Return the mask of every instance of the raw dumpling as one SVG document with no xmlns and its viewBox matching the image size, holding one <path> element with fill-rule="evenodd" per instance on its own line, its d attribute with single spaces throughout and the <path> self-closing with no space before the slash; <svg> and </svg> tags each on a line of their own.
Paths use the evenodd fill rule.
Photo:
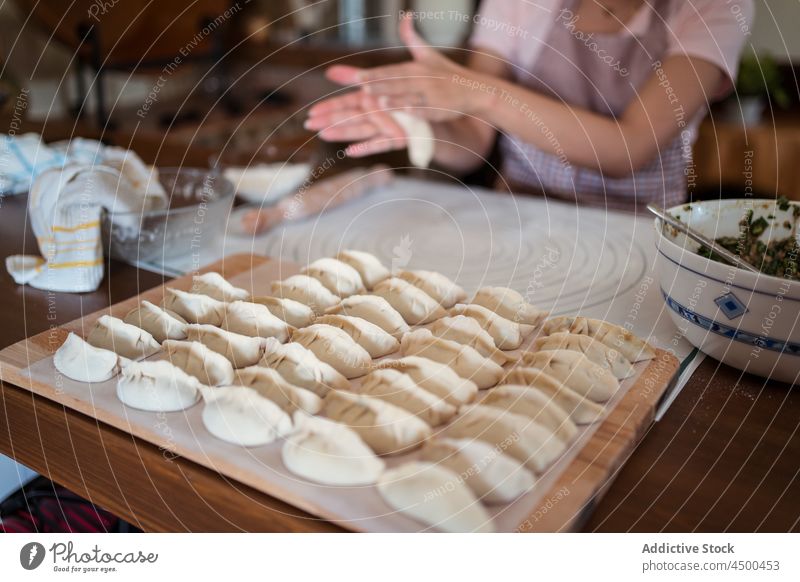
<svg viewBox="0 0 800 582">
<path fill-rule="evenodd" d="M 253 297 L 251 302 L 263 305 L 275 316 L 282 320 L 292 327 L 299 328 L 305 327 L 313 323 L 316 315 L 310 307 L 292 299 L 266 296 Z"/>
<path fill-rule="evenodd" d="M 417 385 L 410 377 L 394 369 L 378 369 L 364 378 L 358 391 L 363 394 L 381 399 L 406 410 L 417 416 L 433 427 L 441 425 L 451 420 L 456 413 L 456 408 L 439 397 Z"/>
<path fill-rule="evenodd" d="M 162 308 L 144 299 L 139 307 L 132 309 L 124 318 L 125 322 L 143 329 L 151 334 L 157 342 L 162 342 L 167 339 L 181 340 L 186 338 L 185 327 L 187 323 L 179 314 Z"/>
<path fill-rule="evenodd" d="M 641 361 L 654 359 L 657 355 L 650 345 L 623 327 L 600 320 L 576 316 L 561 316 L 547 320 L 543 327 L 543 334 L 548 335 L 558 332 L 566 331 L 574 334 L 587 335 L 613 349 L 617 350 L 627 359 L 633 363 Z"/>
<path fill-rule="evenodd" d="M 307 275 L 300 274 L 292 276 L 282 281 L 276 281 L 271 284 L 271 289 L 274 295 L 282 298 L 295 300 L 310 307 L 317 315 L 321 314 L 327 309 L 336 305 L 340 302 L 340 298 L 332 293 L 319 281 Z"/>
<path fill-rule="evenodd" d="M 522 385 L 502 385 L 488 391 L 479 403 L 485 405 L 503 409 L 525 416 L 555 433 L 557 437 L 566 443 L 571 442 L 577 435 L 578 429 L 575 423 L 570 419 L 569 414 L 557 405 L 552 399 L 541 392 Z"/>
<path fill-rule="evenodd" d="M 547 315 L 547 312 L 539 310 L 527 302 L 521 294 L 511 289 L 504 287 L 484 287 L 477 292 L 471 303 L 482 306 L 504 318 L 520 324 L 539 325 Z"/>
<path fill-rule="evenodd" d="M 363 282 L 367 289 L 371 289 L 379 282 L 392 276 L 389 269 L 384 266 L 377 257 L 369 253 L 355 250 L 344 250 L 339 253 L 336 258 L 354 268 L 359 274 Z"/>
<path fill-rule="evenodd" d="M 221 327 L 228 331 L 252 337 L 274 337 L 282 342 L 287 341 L 290 333 L 290 328 L 284 321 L 272 314 L 266 306 L 260 304 L 243 301 L 237 301 L 226 304 L 225 309 L 225 315 Z"/>
<path fill-rule="evenodd" d="M 213 325 L 217 326 L 221 324 L 225 311 L 225 303 L 205 295 L 189 293 L 181 290 L 168 288 L 166 297 L 164 301 L 164 307 L 176 313 L 188 322 Z"/>
<path fill-rule="evenodd" d="M 230 386 L 203 390 L 205 404 L 202 414 L 203 425 L 216 438 L 239 446 L 250 447 L 265 445 L 272 442 L 277 438 L 288 435 L 292 429 L 291 418 L 275 403 L 262 396 L 254 389 L 240 386 Z"/>
<path fill-rule="evenodd" d="M 443 532 L 452 533 L 476 532 L 490 533 L 495 531 L 491 517 L 459 475 L 442 466 L 431 463 L 413 461 L 385 471 L 378 481 L 378 491 L 389 506 Z"/>
<path fill-rule="evenodd" d="M 400 278 L 392 277 L 377 284 L 373 290 L 374 294 L 382 297 L 398 312 L 409 325 L 416 325 L 430 322 L 445 316 L 446 312 L 436 301 L 425 292 Z"/>
<path fill-rule="evenodd" d="M 591 361 L 608 369 L 616 378 L 621 380 L 632 376 L 635 372 L 631 363 L 617 351 L 587 335 L 574 334 L 567 332 L 559 332 L 537 339 L 534 345 L 535 351 L 565 349 L 582 353 Z"/>
<path fill-rule="evenodd" d="M 322 258 L 313 262 L 301 271 L 304 274 L 314 278 L 321 282 L 330 292 L 339 297 L 344 298 L 365 291 L 365 287 L 357 270 L 348 264 L 336 259 L 330 258 Z"/>
<path fill-rule="evenodd" d="M 521 385 L 527 386 L 531 390 L 538 390 L 551 399 L 561 408 L 568 413 L 575 424 L 591 424 L 601 419 L 605 411 L 604 407 L 580 395 L 561 382 L 538 369 L 521 367 L 512 369 L 502 380 L 502 384 Z"/>
<path fill-rule="evenodd" d="M 519 324 L 498 315 L 486 308 L 478 305 L 472 305 L 458 304 L 450 310 L 451 314 L 458 315 L 463 315 L 475 319 L 492 337 L 496 346 L 500 349 L 505 350 L 511 350 L 519 348 L 522 344 L 523 338 L 522 330 Z"/>
<path fill-rule="evenodd" d="M 480 354 L 473 348 L 456 342 L 435 337 L 426 329 L 418 329 L 405 335 L 401 342 L 401 352 L 404 356 L 417 355 L 436 361 L 449 366 L 461 377 L 471 380 L 481 389 L 488 388 L 497 384 L 502 377 L 504 372 L 502 367 Z"/>
<path fill-rule="evenodd" d="M 502 366 L 514 360 L 496 348 L 493 338 L 481 325 L 475 318 L 460 315 L 445 317 L 436 321 L 428 327 L 432 334 L 437 337 L 473 347 L 482 355 Z"/>
<path fill-rule="evenodd" d="M 171 412 L 183 410 L 192 406 L 198 401 L 203 386 L 196 378 L 185 373 L 179 368 L 164 360 L 157 361 L 129 362 L 123 367 L 121 375 L 117 383 L 117 396 L 126 406 L 152 412 Z"/>
<path fill-rule="evenodd" d="M 557 437 L 552 431 L 524 416 L 498 408 L 476 404 L 462 408 L 459 415 L 445 431 L 448 437 L 479 439 L 499 448 L 538 474 L 543 473 L 566 449 L 566 444 Z"/>
<path fill-rule="evenodd" d="M 391 306 L 387 300 L 376 295 L 356 295 L 345 299 L 338 305 L 328 310 L 327 313 L 347 315 L 353 317 L 358 317 L 376 325 L 398 340 L 410 329 L 400 313 Z"/>
<path fill-rule="evenodd" d="M 421 452 L 421 460 L 436 464 L 446 468 L 463 478 L 467 485 L 483 503 L 509 503 L 532 488 L 536 480 L 533 474 L 515 459 L 498 451 L 496 447 L 479 440 L 443 438 L 437 438 L 427 442 Z"/>
<path fill-rule="evenodd" d="M 342 330 L 367 351 L 372 358 L 379 358 L 399 350 L 400 344 L 398 340 L 378 326 L 362 318 L 338 314 L 328 314 L 317 319 L 315 323 L 333 326 Z"/>
<path fill-rule="evenodd" d="M 150 333 L 136 326 L 126 323 L 122 320 L 108 315 L 103 315 L 97 321 L 94 327 L 87 336 L 86 341 L 93 346 L 113 351 L 119 355 L 132 360 L 144 358 L 154 354 L 160 350 L 160 345 Z"/>
<path fill-rule="evenodd" d="M 289 382 L 294 385 L 311 390 L 319 396 L 324 397 L 330 389 L 345 390 L 350 389 L 350 384 L 345 377 L 329 365 L 319 360 L 313 352 L 298 343 L 292 343 L 282 344 L 273 338 L 267 338 L 266 343 L 266 350 L 260 365 L 276 370 Z"/>
<path fill-rule="evenodd" d="M 400 271 L 396 276 L 419 288 L 445 308 L 449 308 L 466 299 L 467 295 L 463 289 L 445 276 L 437 272 L 422 270 L 416 270 L 412 271 Z"/>
<path fill-rule="evenodd" d="M 386 466 L 362 440 L 355 431 L 344 425 L 324 418 L 309 416 L 298 411 L 294 416 L 295 431 L 287 439 L 282 449 L 282 459 L 287 468 L 294 474 L 316 483 L 331 486 L 361 486 L 375 484 Z"/>
<path fill-rule="evenodd" d="M 186 326 L 188 340 L 197 341 L 205 345 L 212 350 L 224 356 L 230 361 L 234 368 L 241 368 L 257 364 L 264 354 L 266 343 L 265 338 L 247 336 L 224 330 L 210 325 L 192 324 Z"/>
<path fill-rule="evenodd" d="M 249 298 L 249 294 L 246 290 L 236 287 L 223 278 L 219 273 L 213 272 L 208 272 L 201 275 L 193 276 L 193 284 L 191 290 L 192 293 L 200 294 L 209 296 L 220 301 L 228 302 L 240 300 L 245 300 Z"/>
<path fill-rule="evenodd" d="M 310 390 L 293 385 L 284 379 L 276 370 L 261 366 L 252 366 L 236 371 L 235 384 L 255 389 L 261 395 L 275 403 L 290 415 L 297 410 L 301 410 L 310 414 L 318 414 L 322 407 L 322 399 L 315 393 Z"/>
<path fill-rule="evenodd" d="M 592 362 L 580 352 L 568 350 L 543 350 L 545 351 L 523 353 L 520 360 L 524 366 L 537 368 L 563 383 L 581 395 L 599 403 L 605 402 L 613 396 L 619 388 L 619 382 L 607 368 Z"/>
<path fill-rule="evenodd" d="M 407 145 L 407 152 L 410 163 L 418 168 L 428 168 L 434 156 L 435 150 L 435 137 L 430 121 L 402 110 L 392 110 L 388 113 L 404 132 Z"/>
<path fill-rule="evenodd" d="M 170 362 L 188 374 L 195 377 L 203 384 L 211 386 L 228 385 L 234 381 L 234 372 L 232 364 L 225 356 L 212 350 L 200 342 L 194 341 L 165 340 L 162 346 L 166 353 Z"/>
<path fill-rule="evenodd" d="M 318 359 L 328 364 L 349 379 L 365 375 L 371 370 L 372 361 L 369 353 L 340 328 L 316 323 L 308 327 L 297 330 L 292 334 L 292 341 L 298 343 L 312 351 Z"/>
<path fill-rule="evenodd" d="M 85 341 L 79 336 L 70 332 L 64 343 L 58 348 L 53 357 L 53 364 L 60 373 L 69 378 L 76 381 L 90 383 L 99 383 L 110 379 L 118 374 L 120 370 L 120 358 L 115 352 L 105 349 L 95 347 Z"/>
<path fill-rule="evenodd" d="M 387 360 L 379 363 L 377 367 L 381 369 L 394 369 L 402 372 L 407 375 L 419 386 L 457 407 L 461 405 L 471 403 L 475 398 L 478 392 L 478 386 L 470 380 L 462 378 L 447 365 L 419 356 L 407 356 L 396 360 Z"/>
<path fill-rule="evenodd" d="M 374 452 L 380 455 L 406 452 L 419 446 L 423 441 L 431 436 L 431 427 L 419 418 L 399 407 L 377 398 L 341 391 L 331 391 L 325 399 L 324 412 L 327 417 L 347 425 L 355 431 Z"/>
</svg>

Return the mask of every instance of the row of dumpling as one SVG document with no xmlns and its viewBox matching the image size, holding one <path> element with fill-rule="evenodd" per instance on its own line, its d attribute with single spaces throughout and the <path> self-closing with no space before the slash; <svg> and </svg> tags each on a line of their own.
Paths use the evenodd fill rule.
<svg viewBox="0 0 800 582">
<path fill-rule="evenodd" d="M 619 356 L 617 352 L 575 327 L 551 319 L 547 337 L 537 342 L 535 352 L 522 354 L 522 366 L 508 374 L 501 367 L 517 360 L 497 348 L 515 349 L 523 342 L 520 320 L 531 326 L 540 322 L 543 316 L 512 291 L 495 288 L 480 290 L 472 305 L 457 306 L 448 318 L 435 307 L 415 312 L 416 322 L 435 321 L 426 328 L 403 334 L 400 351 L 407 357 L 379 363 L 379 371 L 370 373 L 353 393 L 334 392 L 326 398 L 324 414 L 353 428 L 373 451 L 383 455 L 411 450 L 425 442 L 421 455 L 423 463 L 412 463 L 384 473 L 378 458 L 366 463 L 367 453 L 362 452 L 359 463 L 339 475 L 352 475 L 358 468 L 364 472 L 353 484 L 370 483 L 379 478 L 379 488 L 389 504 L 441 529 L 472 530 L 491 527 L 475 496 L 486 502 L 509 502 L 529 489 L 535 478 L 563 453 L 577 433 L 576 425 L 597 421 L 605 410 L 600 404 L 616 393 L 620 380 L 633 374 L 632 363 Z M 324 463 L 291 463 L 285 453 L 299 454 L 295 436 L 284 446 L 286 465 L 313 481 L 325 482 Z M 423 381 L 436 375 L 431 367 L 445 363 L 459 373 L 438 391 Z M 377 297 L 354 295 L 325 309 L 341 311 L 377 302 Z M 481 477 L 465 478 L 475 472 L 457 470 L 475 465 L 467 460 L 497 458 Z M 460 405 L 462 414 L 443 433 L 462 437 L 432 438 L 432 428 L 451 421 Z M 477 404 L 469 405 L 479 388 L 489 388 L 501 381 L 504 388 L 492 390 Z M 393 298 L 392 308 L 407 309 L 409 292 Z M 432 491 L 441 491 L 440 499 L 423 499 Z M 456 523 L 443 523 L 439 519 L 458 515 Z M 327 440 L 317 435 L 311 441 L 324 444 Z M 331 444 L 323 452 L 331 458 Z M 451 394 L 447 386 L 460 388 Z M 416 305 L 434 304 L 415 300 Z M 571 410 L 574 420 L 563 408 Z"/>
<path fill-rule="evenodd" d="M 520 348 L 525 336 L 547 315 L 525 302 L 521 295 L 509 289 L 494 287 L 482 288 L 469 304 L 460 303 L 468 297 L 463 289 L 443 275 L 430 271 L 402 271 L 392 274 L 376 257 L 364 252 L 348 250 L 338 254 L 336 258 L 324 258 L 313 262 L 298 275 L 273 283 L 272 291 L 274 295 L 311 306 L 318 316 L 313 325 L 294 333 L 291 338 L 312 349 L 319 357 L 350 378 L 362 376 L 371 371 L 371 360 L 395 353 L 399 349 L 404 355 L 425 353 L 426 357 L 453 366 L 460 376 L 472 379 L 483 389 L 496 384 L 502 374 L 502 367 L 513 360 L 502 351 Z"/>
<path fill-rule="evenodd" d="M 634 375 L 633 364 L 654 358 L 655 354 L 649 345 L 623 328 L 606 322 L 582 317 L 557 317 L 547 321 L 531 352 L 523 353 L 518 364 L 506 372 L 498 385 L 483 392 L 477 403 L 461 405 L 458 416 L 440 434 L 426 438 L 419 459 L 382 472 L 376 476 L 378 488 L 388 504 L 428 525 L 444 531 L 492 531 L 493 524 L 485 506 L 497 503 L 509 503 L 532 488 L 537 478 L 565 453 L 578 435 L 580 426 L 598 422 L 605 412 L 604 404 L 617 392 L 620 380 Z"/>
</svg>

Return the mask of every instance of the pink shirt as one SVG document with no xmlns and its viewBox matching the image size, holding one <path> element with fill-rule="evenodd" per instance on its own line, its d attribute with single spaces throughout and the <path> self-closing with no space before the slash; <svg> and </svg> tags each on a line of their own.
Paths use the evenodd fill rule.
<svg viewBox="0 0 800 582">
<path fill-rule="evenodd" d="M 663 24 L 669 31 L 669 47 L 660 60 L 672 55 L 683 55 L 701 58 L 716 65 L 725 72 L 727 77 L 717 96 L 721 98 L 730 92 L 737 74 L 740 55 L 746 39 L 750 35 L 754 12 L 754 0 L 671 0 L 670 15 Z M 482 0 L 470 42 L 473 48 L 491 51 L 524 70 L 531 70 L 555 20 L 555 15 L 561 8 L 564 0 Z M 643 6 L 619 34 L 637 35 L 647 30 L 654 15 Z"/>
<path fill-rule="evenodd" d="M 642 85 L 661 70 L 660 63 L 674 54 L 707 60 L 726 73 L 715 96 L 722 97 L 732 89 L 742 48 L 748 34 L 753 12 L 753 0 L 648 0 L 619 33 L 582 33 L 574 14 L 580 6 L 580 0 L 484 0 L 477 16 L 471 43 L 473 48 L 497 54 L 512 66 L 513 77 L 517 83 L 558 100 L 608 116 L 621 116 Z M 662 145 L 654 159 L 628 176 L 612 178 L 595 169 L 575 166 L 559 151 L 558 128 L 548 129 L 545 120 L 532 119 L 551 133 L 556 153 L 545 152 L 512 134 L 501 134 L 500 145 L 503 161 L 502 178 L 514 191 L 542 191 L 548 196 L 588 204 L 638 211 L 646 202 L 654 201 L 666 207 L 683 203 L 687 196 L 687 189 L 694 179 L 691 152 L 705 109 L 689 120 L 674 112 L 680 133 L 671 143 Z"/>
</svg>

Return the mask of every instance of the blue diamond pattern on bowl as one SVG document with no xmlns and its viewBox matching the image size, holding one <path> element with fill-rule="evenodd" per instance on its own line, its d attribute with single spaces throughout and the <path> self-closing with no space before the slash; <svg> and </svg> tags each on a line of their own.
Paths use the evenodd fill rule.
<svg viewBox="0 0 800 582">
<path fill-rule="evenodd" d="M 719 297 L 714 300 L 715 302 L 726 317 L 730 320 L 736 319 L 748 311 L 746 307 L 732 292 Z"/>
</svg>

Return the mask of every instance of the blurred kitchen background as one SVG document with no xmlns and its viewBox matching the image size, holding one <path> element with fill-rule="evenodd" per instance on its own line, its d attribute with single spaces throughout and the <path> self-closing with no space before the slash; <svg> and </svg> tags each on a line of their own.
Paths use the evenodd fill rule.
<svg viewBox="0 0 800 582">
<path fill-rule="evenodd" d="M 432 44 L 445 47 L 453 58 L 463 60 L 477 0 L 238 0 L 199 0 L 189 3 L 142 3 L 119 0 L 78 0 L 68 5 L 54 0 L 14 0 L 0 4 L 0 123 L 9 128 L 40 131 L 47 141 L 80 135 L 135 149 L 147 162 L 169 165 L 206 166 L 217 158 L 238 165 L 281 160 L 307 161 L 323 146 L 301 127 L 308 105 L 336 88 L 322 77 L 325 66 L 338 62 L 369 66 L 408 58 L 397 39 L 396 26 L 401 11 L 440 12 L 447 16 L 420 21 L 417 27 Z M 800 22 L 800 3 L 795 0 L 760 0 L 739 82 L 739 96 L 719 105 L 706 121 L 695 151 L 695 177 L 690 183 L 693 198 L 741 196 L 742 188 L 751 186 L 758 195 L 800 198 L 800 114 L 792 97 L 799 94 L 793 60 L 800 62 L 800 35 L 786 37 L 777 26 Z M 742 175 L 742 159 L 752 158 L 752 175 Z M 479 173 L 468 181 L 489 183 L 494 177 Z"/>
</svg>

